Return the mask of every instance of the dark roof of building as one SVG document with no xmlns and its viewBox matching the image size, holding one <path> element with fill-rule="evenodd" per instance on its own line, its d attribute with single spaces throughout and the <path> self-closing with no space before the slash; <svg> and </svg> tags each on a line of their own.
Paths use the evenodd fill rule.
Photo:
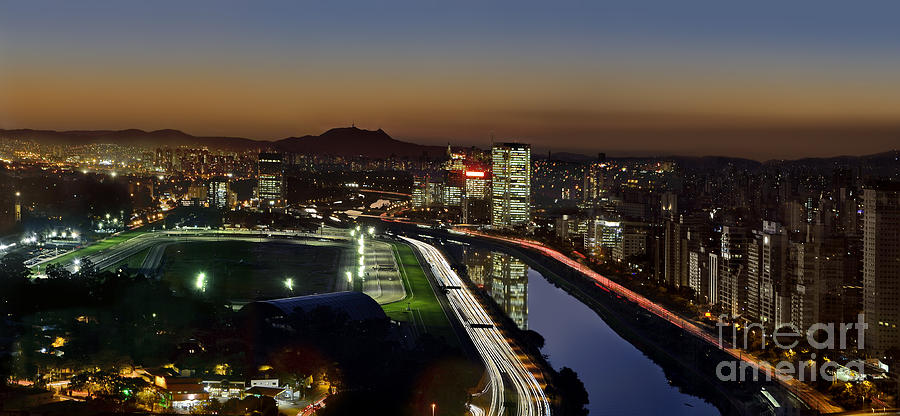
<svg viewBox="0 0 900 416">
<path fill-rule="evenodd" d="M 387 317 L 379 304 L 372 298 L 364 293 L 350 291 L 285 298 L 253 302 L 247 306 L 256 304 L 256 307 L 273 307 L 284 316 L 288 316 L 298 309 L 304 312 L 309 312 L 319 307 L 328 307 L 346 313 L 349 319 L 361 321 L 365 320 L 386 319 Z"/>
<path fill-rule="evenodd" d="M 285 388 L 275 388 L 267 387 L 255 386 L 245 391 L 249 394 L 265 396 L 274 398 L 286 390 Z"/>
</svg>

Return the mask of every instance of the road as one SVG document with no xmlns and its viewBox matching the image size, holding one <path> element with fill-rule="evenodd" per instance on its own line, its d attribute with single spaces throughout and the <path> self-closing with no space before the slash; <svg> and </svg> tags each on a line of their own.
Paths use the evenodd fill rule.
<svg viewBox="0 0 900 416">
<path fill-rule="evenodd" d="M 446 259 L 437 248 L 421 241 L 401 236 L 425 259 L 436 279 L 441 285 L 455 288 L 448 290 L 447 298 L 455 315 L 463 325 L 481 357 L 486 369 L 488 381 L 483 394 L 488 394 L 490 405 L 486 411 L 475 407 L 470 407 L 470 412 L 474 415 L 485 414 L 489 416 L 504 415 L 506 410 L 505 388 L 508 384 L 516 394 L 516 414 L 520 416 L 541 416 L 550 414 L 549 402 L 542 387 L 533 373 L 529 370 L 530 364 L 516 353 L 511 344 L 496 326 L 491 318 L 462 280 L 452 269 Z"/>
<path fill-rule="evenodd" d="M 599 274 L 586 266 L 551 248 L 530 240 L 506 238 L 481 233 L 470 230 L 462 230 L 468 234 L 506 242 L 525 248 L 537 251 L 546 256 L 554 259 L 592 279 L 597 285 L 609 290 L 635 303 L 649 312 L 681 328 L 691 334 L 725 351 L 735 359 L 746 362 L 778 382 L 807 405 L 822 413 L 834 413 L 843 411 L 841 407 L 836 406 L 825 396 L 810 386 L 792 377 L 775 377 L 775 368 L 758 359 L 726 344 L 720 344 L 719 338 L 709 333 L 691 321 L 685 319 L 640 295 Z"/>
</svg>

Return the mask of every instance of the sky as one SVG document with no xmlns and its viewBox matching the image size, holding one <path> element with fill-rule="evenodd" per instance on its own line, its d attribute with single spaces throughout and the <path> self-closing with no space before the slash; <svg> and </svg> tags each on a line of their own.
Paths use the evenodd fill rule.
<svg viewBox="0 0 900 416">
<path fill-rule="evenodd" d="M 900 4 L 895 1 L 768 1 L 738 2 L 681 0 L 565 1 L 239 1 L 39 1 L 0 1 L 0 128 L 75 129 L 179 129 L 195 135 L 221 135 L 268 139 L 319 133 L 338 125 L 385 130 L 395 138 L 428 144 L 489 145 L 492 137 L 531 143 L 536 149 L 617 155 L 724 155 L 764 159 L 875 153 L 897 148 L 900 138 Z"/>
</svg>

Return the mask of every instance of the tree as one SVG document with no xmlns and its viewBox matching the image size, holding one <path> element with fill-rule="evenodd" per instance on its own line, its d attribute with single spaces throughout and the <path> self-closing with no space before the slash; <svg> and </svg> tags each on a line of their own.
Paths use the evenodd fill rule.
<svg viewBox="0 0 900 416">
<path fill-rule="evenodd" d="M 561 397 L 561 414 L 566 415 L 576 415 L 580 416 L 587 415 L 588 411 L 585 407 L 589 402 L 588 394 L 582 382 L 578 377 L 575 371 L 568 367 L 563 367 L 558 373 L 556 379 L 556 387 Z"/>
<path fill-rule="evenodd" d="M 60 279 L 68 279 L 72 276 L 70 272 L 63 266 L 57 263 L 46 266 L 45 273 L 48 278 L 57 280 Z"/>
<path fill-rule="evenodd" d="M 30 271 L 25 265 L 25 259 L 20 253 L 12 253 L 0 258 L 0 282 L 6 284 L 14 282 L 22 282 L 27 281 Z"/>
<path fill-rule="evenodd" d="M 533 347 L 538 350 L 543 349 L 545 342 L 544 337 L 537 332 L 532 330 L 524 330 L 522 334 L 527 344 Z"/>
<path fill-rule="evenodd" d="M 162 401 L 163 397 L 161 393 L 155 388 L 151 386 L 147 386 L 139 391 L 135 396 L 138 404 L 148 409 L 152 412 L 156 410 L 156 406 Z"/>
<path fill-rule="evenodd" d="M 16 305 L 20 304 L 21 296 L 27 285 L 30 272 L 25 265 L 24 261 L 24 257 L 17 253 L 12 253 L 0 258 L 0 289 L 0 312 L 8 313 L 16 309 Z"/>
</svg>

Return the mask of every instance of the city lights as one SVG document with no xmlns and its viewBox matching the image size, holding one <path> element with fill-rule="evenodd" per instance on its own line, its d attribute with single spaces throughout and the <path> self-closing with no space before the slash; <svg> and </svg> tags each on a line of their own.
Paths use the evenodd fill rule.
<svg viewBox="0 0 900 416">
<path fill-rule="evenodd" d="M 373 414 L 407 413 L 441 415 L 660 414 L 900 414 L 900 151 L 896 148 L 900 115 L 899 3 L 733 4 L 652 1 L 654 8 L 630 2 L 541 2 L 537 7 L 487 2 L 443 2 L 437 7 L 402 4 L 227 2 L 169 7 L 106 0 L 87 11 L 61 0 L 0 3 L 0 86 L 0 143 L 0 408 L 7 413 L 241 414 L 251 412 L 308 416 L 359 407 Z"/>
</svg>

